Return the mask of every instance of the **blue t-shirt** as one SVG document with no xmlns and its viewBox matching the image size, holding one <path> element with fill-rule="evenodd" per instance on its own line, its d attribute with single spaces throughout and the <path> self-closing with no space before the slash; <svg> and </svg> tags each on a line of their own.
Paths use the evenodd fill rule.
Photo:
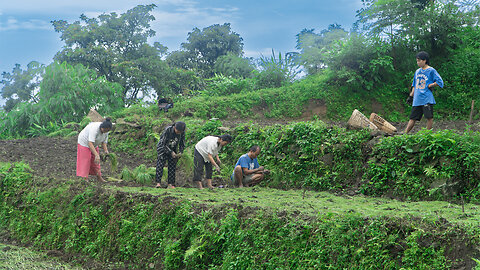
<svg viewBox="0 0 480 270">
<path fill-rule="evenodd" d="M 253 159 L 252 159 L 247 155 L 249 154 L 245 154 L 241 156 L 235 165 L 235 167 L 239 165 L 243 168 L 247 168 L 248 170 L 252 170 L 260 167 L 257 158 Z"/>
<path fill-rule="evenodd" d="M 435 102 L 432 91 L 427 86 L 435 82 L 443 89 L 444 84 L 442 79 L 438 73 L 433 67 L 428 67 L 430 68 L 424 69 L 420 68 L 416 70 L 412 84 L 414 88 L 414 97 L 412 106 L 422 106 L 428 104 L 435 104 Z"/>
</svg>

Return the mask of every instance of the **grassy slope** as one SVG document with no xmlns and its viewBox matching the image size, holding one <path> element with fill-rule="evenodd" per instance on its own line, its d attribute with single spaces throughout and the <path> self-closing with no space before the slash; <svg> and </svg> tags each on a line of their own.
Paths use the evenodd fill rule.
<svg viewBox="0 0 480 270">
<path fill-rule="evenodd" d="M 173 190 L 160 190 L 149 187 L 110 187 L 110 189 L 133 193 L 143 193 L 158 196 L 170 196 L 197 204 L 215 205 L 222 204 L 237 204 L 246 207 L 258 207 L 275 212 L 284 211 L 291 213 L 297 212 L 307 216 L 321 216 L 327 214 L 338 214 L 357 213 L 362 216 L 369 217 L 415 217 L 435 221 L 443 218 L 451 222 L 467 226 L 480 224 L 480 206 L 473 204 L 463 204 L 464 213 L 461 205 L 438 201 L 432 201 L 412 202 L 362 196 L 335 195 L 327 192 L 322 192 L 295 190 L 283 190 L 264 188 L 259 187 L 238 189 L 220 189 L 210 190 L 206 189 L 202 190 L 187 188 L 177 188 Z"/>
</svg>

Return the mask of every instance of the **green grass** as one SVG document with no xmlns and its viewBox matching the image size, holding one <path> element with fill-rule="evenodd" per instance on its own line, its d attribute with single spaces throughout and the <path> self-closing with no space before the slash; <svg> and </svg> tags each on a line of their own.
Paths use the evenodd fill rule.
<svg viewBox="0 0 480 270">
<path fill-rule="evenodd" d="M 0 269 L 15 270 L 41 270 L 45 269 L 52 270 L 65 270 L 74 269 L 78 270 L 84 268 L 70 266 L 57 260 L 47 256 L 45 253 L 41 252 L 34 251 L 27 248 L 3 244 L 0 243 Z"/>
<path fill-rule="evenodd" d="M 209 205 L 226 204 L 235 204 L 247 207 L 256 207 L 270 209 L 276 211 L 285 211 L 291 213 L 298 211 L 303 214 L 310 216 L 314 216 L 326 214 L 342 214 L 354 212 L 367 217 L 416 217 L 433 221 L 443 218 L 453 223 L 468 225 L 480 225 L 480 206 L 475 204 L 465 204 L 463 213 L 461 205 L 440 201 L 405 202 L 382 198 L 367 197 L 362 195 L 354 196 L 339 196 L 326 192 L 322 192 L 295 190 L 281 190 L 256 187 L 250 188 L 224 189 L 218 188 L 214 190 L 205 189 L 201 190 L 190 188 L 177 188 L 173 190 L 161 190 L 148 187 L 112 187 L 107 188 L 114 190 L 119 190 L 131 193 L 146 193 L 154 195 L 171 196 L 194 203 L 200 203 Z"/>
</svg>

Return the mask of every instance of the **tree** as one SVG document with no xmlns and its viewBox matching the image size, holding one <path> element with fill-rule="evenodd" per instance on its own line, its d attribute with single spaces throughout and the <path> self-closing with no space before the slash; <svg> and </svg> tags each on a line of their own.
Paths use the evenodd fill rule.
<svg viewBox="0 0 480 270">
<path fill-rule="evenodd" d="M 0 91 L 2 98 L 6 99 L 6 103 L 4 107 L 5 111 L 11 111 L 18 103 L 31 101 L 35 102 L 39 101 L 35 95 L 35 90 L 37 89 L 44 71 L 44 65 L 32 60 L 27 66 L 27 70 L 23 70 L 19 64 L 16 64 L 11 73 L 3 72 L 0 84 L 3 84 L 3 87 Z"/>
<path fill-rule="evenodd" d="M 338 49 L 337 43 L 348 38 L 348 34 L 339 24 L 331 24 L 327 29 L 323 30 L 318 34 L 314 33 L 314 29 L 303 29 L 297 36 L 297 43 L 296 48 L 301 51 L 298 58 L 298 63 L 305 67 L 307 74 L 314 74 L 325 68 L 326 68 L 326 63 L 332 50 Z"/>
<path fill-rule="evenodd" d="M 187 42 L 181 44 L 183 51 L 172 53 L 167 59 L 167 61 L 177 67 L 189 69 L 195 69 L 204 77 L 210 77 L 214 75 L 214 66 L 217 59 L 222 56 L 229 54 L 240 57 L 243 55 L 243 40 L 240 35 L 232 31 L 229 23 L 222 24 L 224 25 L 214 24 L 201 30 L 195 27 L 192 32 L 188 33 Z"/>
<path fill-rule="evenodd" d="M 166 53 L 167 48 L 156 41 L 152 47 L 147 42 L 148 38 L 152 37 L 156 34 L 150 27 L 150 22 L 156 18 L 149 13 L 157 6 L 152 5 L 140 5 L 120 15 L 115 13 L 103 14 L 95 18 L 89 18 L 82 14 L 80 20 L 70 24 L 63 20 L 52 21 L 56 32 L 61 33 L 61 38 L 65 43 L 64 49 L 55 55 L 55 60 L 61 62 L 66 61 L 73 64 L 78 63 L 95 70 L 99 76 L 104 76 L 108 81 L 120 83 L 123 87 L 123 98 L 125 103 L 129 104 L 137 99 L 137 95 L 141 92 L 146 96 L 154 89 L 151 83 L 152 78 L 148 72 L 150 68 L 144 64 L 146 59 L 158 62 L 162 61 L 160 56 Z"/>
<path fill-rule="evenodd" d="M 54 62 L 45 68 L 43 79 L 39 86 L 39 91 L 37 95 L 38 103 L 26 102 L 18 104 L 15 110 L 10 111 L 0 122 L 0 130 L 2 135 L 15 137 L 29 135 L 39 135 L 37 132 L 31 133 L 33 127 L 45 130 L 47 132 L 55 131 L 48 127 L 57 127 L 63 123 L 72 122 L 78 122 L 88 113 L 90 108 L 94 107 L 103 115 L 110 113 L 123 107 L 123 103 L 121 97 L 122 89 L 119 84 L 110 82 L 103 77 L 98 77 L 94 70 L 86 68 L 80 64 L 73 66 L 65 62 L 61 64 Z"/>
<path fill-rule="evenodd" d="M 252 77 L 255 68 L 251 62 L 252 60 L 247 58 L 243 58 L 236 55 L 229 53 L 229 54 L 221 56 L 216 60 L 214 67 L 215 73 L 222 74 L 226 76 L 229 76 L 237 78 L 247 78 Z"/>
<path fill-rule="evenodd" d="M 391 44 L 392 54 L 394 58 L 400 61 L 406 57 L 405 55 L 400 55 L 395 51 L 398 43 L 407 46 L 410 50 L 409 55 L 420 50 L 426 50 L 434 57 L 441 59 L 448 59 L 448 54 L 449 48 L 454 48 L 459 41 L 457 34 L 462 27 L 478 23 L 478 9 L 461 8 L 467 6 L 466 2 L 460 5 L 454 0 L 437 1 L 431 0 L 386 0 L 382 1 L 372 0 L 364 0 L 364 7 L 357 12 L 358 23 L 363 25 L 363 31 L 370 36 L 384 39 Z"/>
<path fill-rule="evenodd" d="M 98 77 L 94 70 L 86 68 L 82 64 L 71 65 L 65 62 L 61 64 L 54 62 L 46 68 L 45 74 L 40 86 L 40 90 L 38 94 L 39 101 L 36 105 L 41 108 L 39 117 L 45 118 L 40 123 L 48 121 L 57 121 L 60 119 L 67 122 L 72 121 L 79 121 L 86 115 L 92 107 L 96 108 L 99 113 L 103 114 L 111 112 L 123 107 L 123 103 L 121 98 L 122 90 L 121 86 L 117 83 L 113 83 L 106 80 L 104 76 Z"/>
</svg>

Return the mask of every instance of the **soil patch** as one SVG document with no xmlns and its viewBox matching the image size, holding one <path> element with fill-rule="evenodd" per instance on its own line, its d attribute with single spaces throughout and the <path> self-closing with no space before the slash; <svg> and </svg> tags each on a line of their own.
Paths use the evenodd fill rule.
<svg viewBox="0 0 480 270">
<path fill-rule="evenodd" d="M 32 169 L 35 176 L 61 179 L 76 178 L 76 165 L 77 143 L 77 137 L 73 137 L 66 139 L 59 137 L 38 137 L 36 138 L 14 140 L 0 140 L 0 162 L 18 162 L 23 161 L 29 164 Z M 118 161 L 118 171 L 125 166 L 132 169 L 142 164 L 149 166 L 154 166 L 153 162 L 145 159 L 141 156 L 124 153 L 116 153 Z M 102 176 L 107 177 L 112 176 L 109 162 L 102 163 Z"/>
</svg>

